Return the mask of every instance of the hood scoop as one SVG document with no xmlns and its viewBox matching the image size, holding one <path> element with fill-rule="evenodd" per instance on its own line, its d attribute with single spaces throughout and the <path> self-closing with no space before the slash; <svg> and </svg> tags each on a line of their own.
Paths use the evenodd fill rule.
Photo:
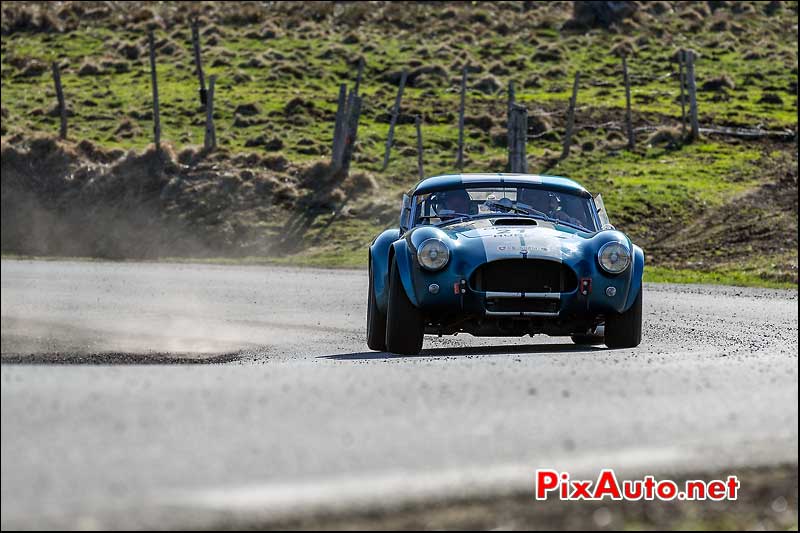
<svg viewBox="0 0 800 533">
<path fill-rule="evenodd" d="M 500 218 L 494 220 L 493 225 L 496 226 L 535 226 L 539 224 L 535 221 L 537 220 L 526 218 Z"/>
</svg>

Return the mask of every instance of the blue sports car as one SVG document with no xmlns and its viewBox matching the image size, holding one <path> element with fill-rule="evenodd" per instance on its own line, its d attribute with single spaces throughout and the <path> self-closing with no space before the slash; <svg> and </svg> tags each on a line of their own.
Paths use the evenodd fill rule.
<svg viewBox="0 0 800 533">
<path fill-rule="evenodd" d="M 571 336 L 574 343 L 589 345 L 604 344 L 611 348 L 631 348 L 641 342 L 643 251 L 609 223 L 601 197 L 594 197 L 580 184 L 562 177 L 509 174 L 467 174 L 438 176 L 423 180 L 404 196 L 398 228 L 384 231 L 370 244 L 367 343 L 370 349 L 401 354 L 419 354 L 425 334 L 452 335 L 463 332 L 478 336 L 517 336 L 540 334 Z"/>
</svg>

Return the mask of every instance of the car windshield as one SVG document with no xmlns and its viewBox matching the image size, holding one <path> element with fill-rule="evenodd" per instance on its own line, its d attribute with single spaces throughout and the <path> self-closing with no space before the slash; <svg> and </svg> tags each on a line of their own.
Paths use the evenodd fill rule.
<svg viewBox="0 0 800 533">
<path fill-rule="evenodd" d="M 544 219 L 556 223 L 563 223 L 587 231 L 598 231 L 594 215 L 591 199 L 574 194 L 534 187 L 516 186 L 514 187 L 495 187 L 459 188 L 423 194 L 414 195 L 414 225 L 429 224 L 444 224 L 449 222 L 482 216 L 490 216 L 495 213 Z"/>
</svg>

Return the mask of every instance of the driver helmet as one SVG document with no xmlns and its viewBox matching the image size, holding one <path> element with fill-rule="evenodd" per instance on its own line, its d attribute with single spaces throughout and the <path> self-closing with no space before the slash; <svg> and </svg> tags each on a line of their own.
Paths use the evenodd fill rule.
<svg viewBox="0 0 800 533">
<path fill-rule="evenodd" d="M 466 214 L 470 214 L 471 198 L 465 189 L 455 189 L 436 193 L 433 199 L 434 208 L 437 213 L 450 212 Z"/>
<path fill-rule="evenodd" d="M 560 198 L 554 193 L 540 189 L 524 188 L 520 190 L 518 197 L 520 202 L 529 206 L 541 212 L 546 213 L 557 211 L 560 205 Z"/>
</svg>

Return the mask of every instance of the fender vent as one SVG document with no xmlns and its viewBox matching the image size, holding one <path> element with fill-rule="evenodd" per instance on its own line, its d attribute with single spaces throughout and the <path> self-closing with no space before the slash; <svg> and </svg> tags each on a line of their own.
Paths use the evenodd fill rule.
<svg viewBox="0 0 800 533">
<path fill-rule="evenodd" d="M 539 259 L 506 259 L 487 263 L 476 269 L 470 278 L 470 287 L 476 291 L 517 292 L 570 292 L 577 289 L 578 282 L 577 277 L 573 270 L 564 264 L 554 261 Z"/>
</svg>

